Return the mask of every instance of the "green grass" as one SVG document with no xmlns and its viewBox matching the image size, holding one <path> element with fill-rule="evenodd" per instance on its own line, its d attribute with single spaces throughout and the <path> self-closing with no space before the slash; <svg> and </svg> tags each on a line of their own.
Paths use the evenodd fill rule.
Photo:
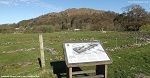
<svg viewBox="0 0 150 78">
<path fill-rule="evenodd" d="M 64 61 L 63 43 L 69 41 L 82 41 L 80 40 L 87 41 L 98 40 L 102 42 L 104 47 L 109 54 L 113 60 L 113 64 L 109 65 L 108 77 L 111 78 L 133 78 L 135 74 L 139 74 L 142 73 L 146 75 L 150 76 L 150 44 L 146 45 L 143 45 L 139 47 L 138 46 L 128 47 L 117 49 L 115 51 L 116 44 L 117 46 L 118 47 L 128 45 L 132 45 L 136 42 L 135 38 L 138 37 L 140 38 L 140 36 L 136 34 L 133 33 L 135 32 L 111 32 L 103 33 L 94 31 L 76 32 L 68 32 L 62 31 L 64 32 L 45 33 L 43 34 L 44 42 L 44 47 L 47 48 L 53 48 L 55 52 L 51 52 L 47 50 L 45 50 L 46 68 L 46 73 L 42 72 L 37 60 L 40 56 L 39 48 L 38 35 L 39 34 L 0 34 L 0 76 L 9 75 L 27 76 L 30 75 L 37 75 L 44 78 L 55 78 L 55 75 L 53 74 L 53 70 L 50 64 L 50 62 L 57 61 Z M 137 42 L 142 44 L 146 42 L 144 41 L 138 40 L 139 41 Z M 113 51 L 108 49 L 113 49 L 115 50 Z M 117 39 L 117 44 L 116 42 L 116 37 Z M 30 49 L 32 50 L 27 50 Z"/>
<path fill-rule="evenodd" d="M 150 33 L 149 29 L 150 31 L 150 25 L 145 25 L 141 27 L 140 26 L 140 31 L 145 32 L 149 32 Z"/>
<path fill-rule="evenodd" d="M 140 46 L 142 47 L 128 49 L 116 50 L 115 52 L 111 53 L 110 54 L 113 59 L 113 63 L 114 64 L 110 65 L 109 74 L 110 76 L 108 77 L 113 78 L 134 78 L 132 77 L 136 74 L 143 73 L 147 75 L 150 75 L 150 55 L 149 51 L 150 49 L 150 45 L 145 45 L 147 46 Z"/>
</svg>

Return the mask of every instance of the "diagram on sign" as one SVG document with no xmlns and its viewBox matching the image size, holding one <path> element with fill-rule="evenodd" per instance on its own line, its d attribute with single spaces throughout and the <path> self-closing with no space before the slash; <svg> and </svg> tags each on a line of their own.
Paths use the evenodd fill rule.
<svg viewBox="0 0 150 78">
<path fill-rule="evenodd" d="M 85 44 L 87 45 L 78 46 L 80 47 L 76 46 L 78 47 L 74 46 L 73 50 L 78 53 L 81 54 L 79 53 L 83 53 L 91 49 L 92 49 L 98 45 L 99 44 Z"/>
</svg>

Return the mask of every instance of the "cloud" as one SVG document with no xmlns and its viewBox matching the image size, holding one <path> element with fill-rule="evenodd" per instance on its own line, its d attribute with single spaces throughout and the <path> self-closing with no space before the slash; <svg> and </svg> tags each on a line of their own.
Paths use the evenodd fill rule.
<svg viewBox="0 0 150 78">
<path fill-rule="evenodd" d="M 9 6 L 16 6 L 22 4 L 28 4 L 34 1 L 38 1 L 36 0 L 30 0 L 32 1 L 28 0 L 0 0 L 0 4 L 6 5 Z"/>
<path fill-rule="evenodd" d="M 11 3 L 9 1 L 5 0 L 1 0 L 0 3 L 0 4 L 9 5 Z"/>
<path fill-rule="evenodd" d="M 133 5 L 133 3 L 140 4 L 148 4 L 150 2 L 147 0 L 129 0 L 128 3 L 132 3 Z"/>
<path fill-rule="evenodd" d="M 0 5 L 3 4 L 1 5 L 12 6 L 36 6 L 49 9 L 53 10 L 58 11 L 62 10 L 62 8 L 51 4 L 49 3 L 47 3 L 41 0 L 0 0 Z"/>
</svg>

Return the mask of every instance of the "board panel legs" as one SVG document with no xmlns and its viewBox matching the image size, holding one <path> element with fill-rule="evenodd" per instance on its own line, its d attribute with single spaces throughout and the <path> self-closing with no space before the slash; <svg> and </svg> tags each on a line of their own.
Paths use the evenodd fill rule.
<svg viewBox="0 0 150 78">
<path fill-rule="evenodd" d="M 107 71 L 108 67 L 109 66 L 105 65 L 105 78 L 107 78 Z"/>
<path fill-rule="evenodd" d="M 72 67 L 68 67 L 68 78 L 72 78 Z"/>
</svg>

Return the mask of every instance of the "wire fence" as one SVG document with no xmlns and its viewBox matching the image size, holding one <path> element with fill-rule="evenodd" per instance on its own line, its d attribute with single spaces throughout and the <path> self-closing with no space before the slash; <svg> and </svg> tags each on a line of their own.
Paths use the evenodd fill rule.
<svg viewBox="0 0 150 78">
<path fill-rule="evenodd" d="M 64 42 L 79 41 L 100 41 L 106 50 L 118 49 L 125 48 L 129 48 L 136 47 L 144 45 L 148 45 L 150 42 L 150 36 L 148 35 L 144 35 L 142 34 L 134 36 L 124 36 L 126 37 L 118 36 L 119 37 L 108 36 L 106 35 L 102 37 L 97 37 L 100 35 L 92 36 L 94 37 L 86 35 L 87 37 L 84 37 L 85 35 L 77 36 L 79 37 L 69 36 L 70 37 L 65 36 L 63 37 L 64 34 L 58 35 L 52 35 L 52 36 L 47 34 L 45 35 L 44 33 L 43 37 L 44 41 L 44 49 L 47 51 L 51 52 L 51 51 L 55 53 L 58 51 L 58 52 L 63 51 L 63 47 L 62 47 Z M 12 35 L 14 36 L 8 35 L 3 35 L 2 39 L 1 37 L 0 40 L 0 53 L 8 53 L 19 52 L 26 51 L 24 52 L 35 50 L 39 50 L 39 43 L 38 34 L 35 34 L 31 35 L 25 34 L 25 36 L 21 35 Z"/>
</svg>

